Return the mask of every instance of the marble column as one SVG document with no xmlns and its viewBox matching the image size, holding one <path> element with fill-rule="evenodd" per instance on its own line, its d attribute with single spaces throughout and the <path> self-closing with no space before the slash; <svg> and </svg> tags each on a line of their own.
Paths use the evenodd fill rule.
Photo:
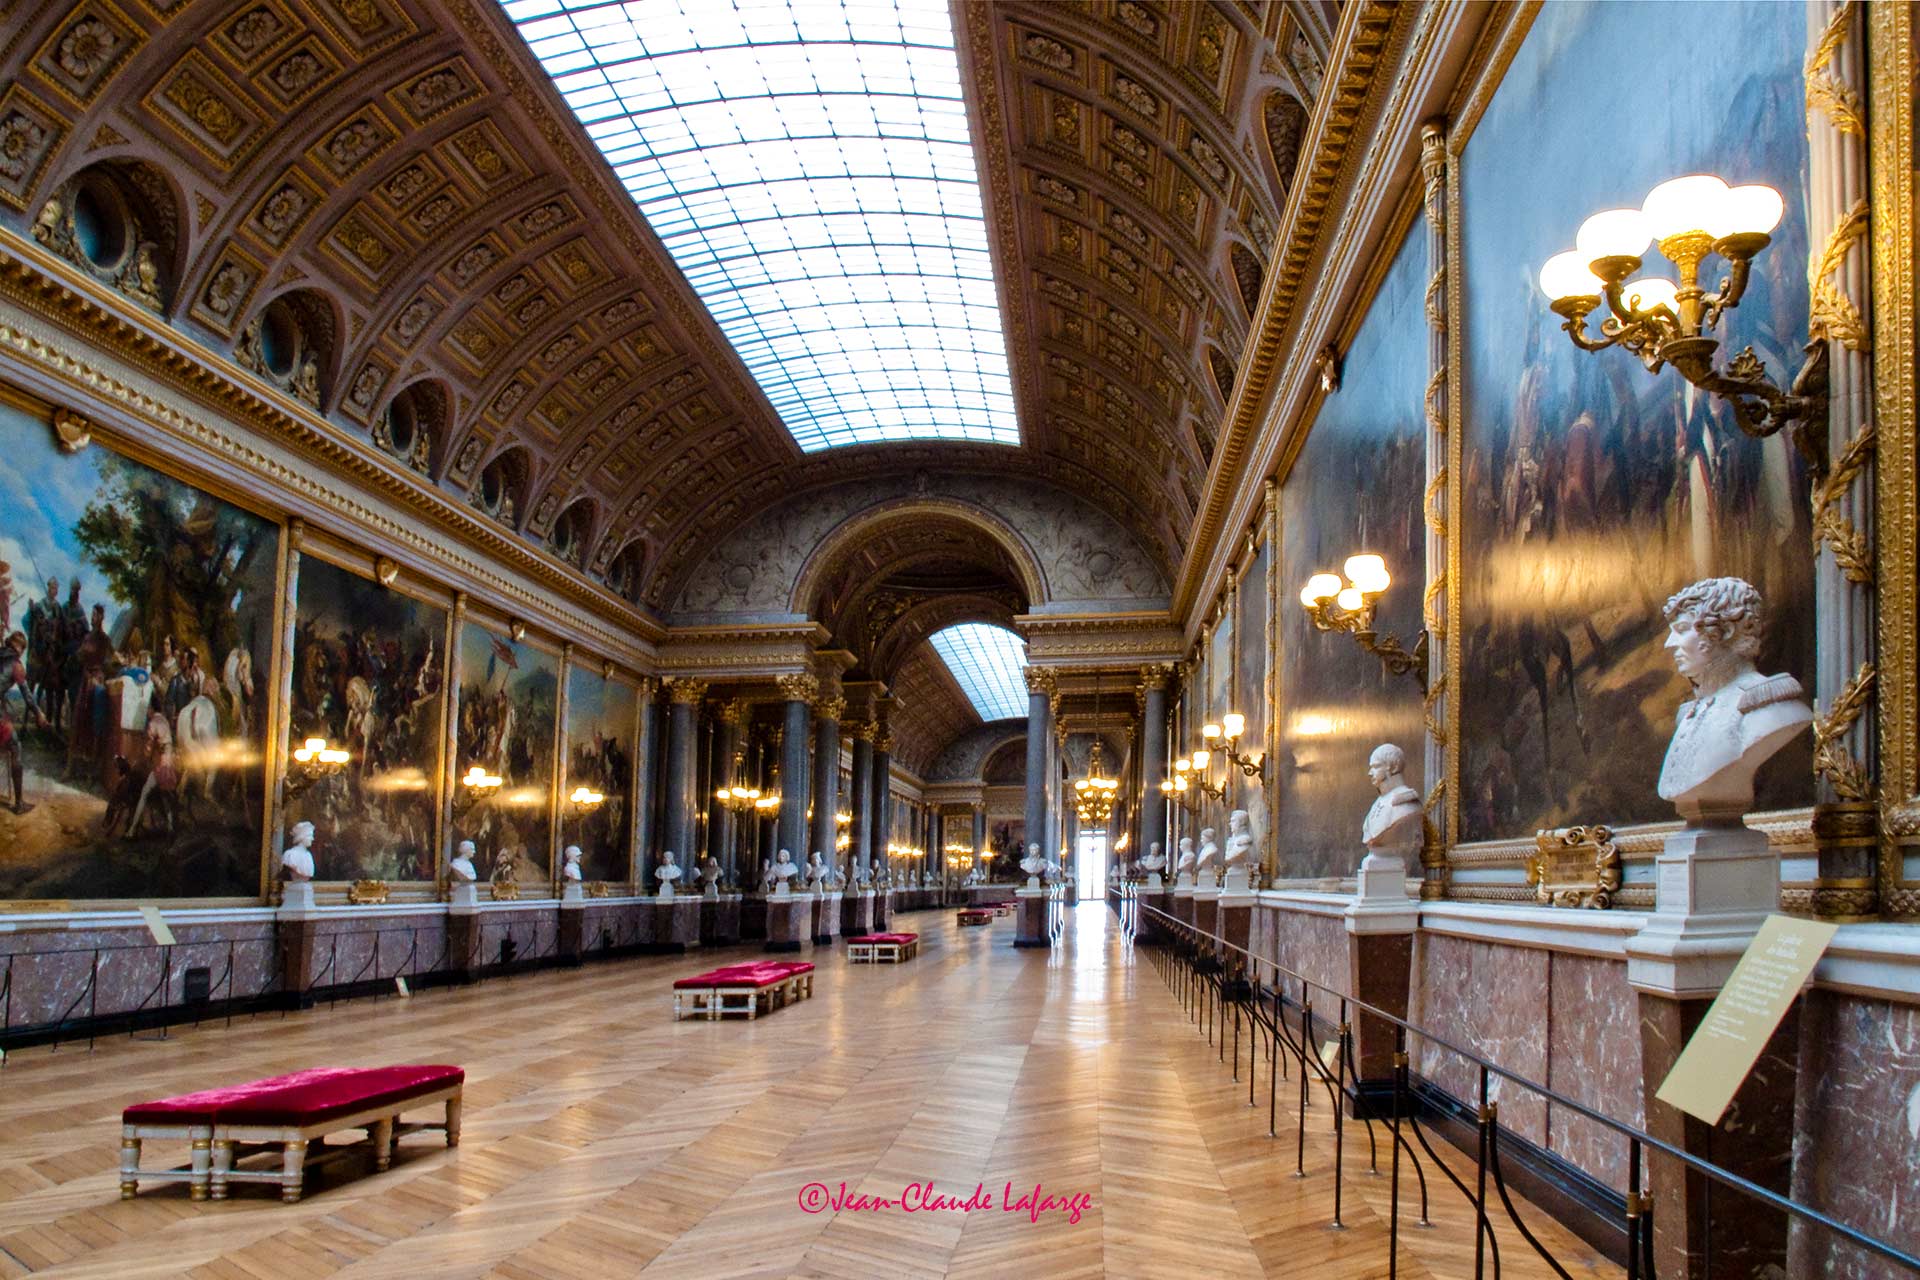
<svg viewBox="0 0 1920 1280">
<path fill-rule="evenodd" d="M 810 834 L 810 848 L 820 850 L 838 865 L 837 839 L 839 834 L 836 817 L 841 801 L 839 794 L 840 718 L 845 708 L 845 700 L 837 696 L 817 698 L 812 705 L 814 713 L 813 816 Z"/>
<path fill-rule="evenodd" d="M 1030 697 L 1027 736 L 1025 820 L 1026 842 L 1039 844 L 1043 852 L 1047 851 L 1049 798 L 1053 732 L 1052 727 L 1051 702 L 1057 687 L 1056 674 L 1051 668 L 1030 667 L 1024 671 Z"/>
<path fill-rule="evenodd" d="M 871 867 L 873 813 L 871 808 L 872 792 L 873 738 L 874 730 L 871 721 L 855 721 L 850 727 L 853 740 L 851 751 L 851 787 L 850 862 L 857 867 Z"/>
<path fill-rule="evenodd" d="M 798 860 L 807 851 L 809 782 L 808 751 L 812 701 L 818 694 L 818 680 L 810 674 L 782 676 L 777 682 L 784 699 L 778 845 L 790 849 Z"/>
<path fill-rule="evenodd" d="M 870 774 L 872 831 L 869 848 L 872 858 L 888 862 L 886 851 L 889 845 L 896 843 L 892 826 L 891 757 L 892 735 L 883 722 L 877 720 Z"/>
<path fill-rule="evenodd" d="M 696 711 L 708 688 L 706 681 L 672 677 L 664 681 L 670 697 L 668 733 L 665 819 L 662 848 L 674 851 L 677 860 L 684 869 L 693 843 L 695 802 L 694 790 Z"/>
<path fill-rule="evenodd" d="M 633 875 L 635 884 L 644 885 L 650 882 L 656 826 L 656 812 L 659 801 L 659 720 L 656 703 L 658 681 L 650 677 L 642 677 L 639 691 L 638 769 L 634 810 Z"/>
</svg>

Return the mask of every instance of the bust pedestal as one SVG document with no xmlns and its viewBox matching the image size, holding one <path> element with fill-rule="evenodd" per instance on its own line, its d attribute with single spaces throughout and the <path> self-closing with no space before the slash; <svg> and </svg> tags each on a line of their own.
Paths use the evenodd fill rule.
<svg viewBox="0 0 1920 1280">
<path fill-rule="evenodd" d="M 1050 945 L 1047 923 L 1047 890 L 1040 887 L 1023 887 L 1016 890 L 1016 947 L 1041 947 Z"/>
<path fill-rule="evenodd" d="M 562 904 L 583 904 L 585 900 L 584 887 L 581 881 L 573 880 L 562 881 L 562 887 L 560 898 Z"/>
<path fill-rule="evenodd" d="M 1247 867 L 1244 862 L 1227 867 L 1220 887 L 1223 894 L 1245 894 L 1251 892 L 1250 881 Z"/>
<path fill-rule="evenodd" d="M 571 964 L 580 964 L 584 949 L 585 899 L 583 885 L 578 881 L 563 881 L 559 903 L 556 952 L 561 958 Z"/>
<path fill-rule="evenodd" d="M 1348 934 L 1390 933 L 1411 933 L 1418 925 L 1418 902 L 1406 890 L 1406 853 L 1372 850 L 1365 855 L 1358 870 L 1356 895 L 1345 914 Z"/>
<path fill-rule="evenodd" d="M 719 894 L 716 884 L 711 894 L 703 893 L 699 900 L 700 920 L 700 938 L 703 945 L 734 945 L 742 937 L 742 900 L 739 894 Z"/>
<path fill-rule="evenodd" d="M 814 896 L 777 892 L 767 899 L 766 950 L 772 952 L 791 952 L 804 950 L 812 947 Z"/>
<path fill-rule="evenodd" d="M 1198 871 L 1195 885 L 1196 891 L 1217 891 L 1219 887 L 1218 872 L 1214 866 L 1207 866 Z"/>
<path fill-rule="evenodd" d="M 294 914 L 313 912 L 316 906 L 313 885 L 310 880 L 290 880 L 283 883 L 279 911 L 284 919 Z"/>
</svg>

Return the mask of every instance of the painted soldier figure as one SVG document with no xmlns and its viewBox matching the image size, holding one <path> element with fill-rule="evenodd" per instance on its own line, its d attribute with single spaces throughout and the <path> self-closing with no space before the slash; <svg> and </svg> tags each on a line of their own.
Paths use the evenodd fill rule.
<svg viewBox="0 0 1920 1280">
<path fill-rule="evenodd" d="M 63 697 L 60 654 L 62 629 L 58 578 L 48 578 L 45 598 L 31 603 L 27 612 L 25 633 L 32 662 L 27 674 L 34 695 L 44 715 L 52 717 L 47 723 L 58 725 Z"/>
<path fill-rule="evenodd" d="M 16 688 L 23 699 L 26 719 L 46 722 L 29 691 L 24 656 L 27 641 L 24 633 L 15 630 L 0 646 L 0 760 L 5 760 L 11 784 L 11 808 L 15 814 L 24 814 L 32 808 L 24 799 L 24 767 L 20 740 L 7 706 L 10 695 Z"/>
</svg>

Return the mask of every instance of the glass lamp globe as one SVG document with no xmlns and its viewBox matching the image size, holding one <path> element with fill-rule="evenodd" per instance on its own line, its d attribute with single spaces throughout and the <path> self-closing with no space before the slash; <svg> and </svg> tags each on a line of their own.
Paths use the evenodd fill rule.
<svg viewBox="0 0 1920 1280">
<path fill-rule="evenodd" d="M 1673 311 L 1676 307 L 1677 290 L 1674 283 L 1659 277 L 1645 277 L 1628 283 L 1622 290 L 1622 294 L 1630 306 L 1644 312 L 1663 305 Z"/>
<path fill-rule="evenodd" d="M 1539 285 L 1543 292 L 1554 301 L 1570 297 L 1598 297 L 1602 292 L 1602 282 L 1593 273 L 1588 264 L 1591 259 L 1574 250 L 1554 255 L 1542 266 L 1539 276 Z"/>
<path fill-rule="evenodd" d="M 1577 233 L 1575 247 L 1585 263 L 1604 257 L 1638 257 L 1643 255 L 1651 238 L 1657 238 L 1642 210 L 1622 208 L 1604 211 L 1593 215 L 1584 222 Z"/>
<path fill-rule="evenodd" d="M 1391 579 L 1382 557 L 1376 554 L 1359 554 L 1347 558 L 1343 567 L 1346 576 L 1353 586 L 1364 594 L 1377 594 L 1384 591 L 1390 584 Z"/>
<path fill-rule="evenodd" d="M 1362 608 L 1364 604 L 1364 598 L 1361 591 L 1356 587 L 1350 586 L 1340 591 L 1336 597 L 1336 601 L 1340 608 L 1349 612 L 1356 611 Z"/>
<path fill-rule="evenodd" d="M 1784 201 L 1776 190 L 1762 183 L 1731 188 L 1727 194 L 1728 220 L 1734 233 L 1770 234 L 1778 224 L 1784 212 Z"/>
<path fill-rule="evenodd" d="M 1713 175 L 1695 174 L 1669 180 L 1656 186 L 1647 196 L 1641 211 L 1645 216 L 1647 229 L 1656 241 L 1689 232 L 1704 232 L 1717 238 L 1734 229 L 1727 224 L 1731 210 L 1726 183 Z"/>
</svg>

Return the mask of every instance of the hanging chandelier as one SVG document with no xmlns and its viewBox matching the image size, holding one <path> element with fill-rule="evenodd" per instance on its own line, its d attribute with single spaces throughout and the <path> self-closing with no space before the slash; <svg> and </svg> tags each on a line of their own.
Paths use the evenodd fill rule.
<svg viewBox="0 0 1920 1280">
<path fill-rule="evenodd" d="M 1103 767 L 1102 746 L 1099 734 L 1100 676 L 1096 675 L 1094 722 L 1095 732 L 1089 755 L 1087 774 L 1074 782 L 1075 812 L 1082 824 L 1092 827 L 1105 827 L 1117 800 L 1118 780 L 1106 774 Z"/>
</svg>

